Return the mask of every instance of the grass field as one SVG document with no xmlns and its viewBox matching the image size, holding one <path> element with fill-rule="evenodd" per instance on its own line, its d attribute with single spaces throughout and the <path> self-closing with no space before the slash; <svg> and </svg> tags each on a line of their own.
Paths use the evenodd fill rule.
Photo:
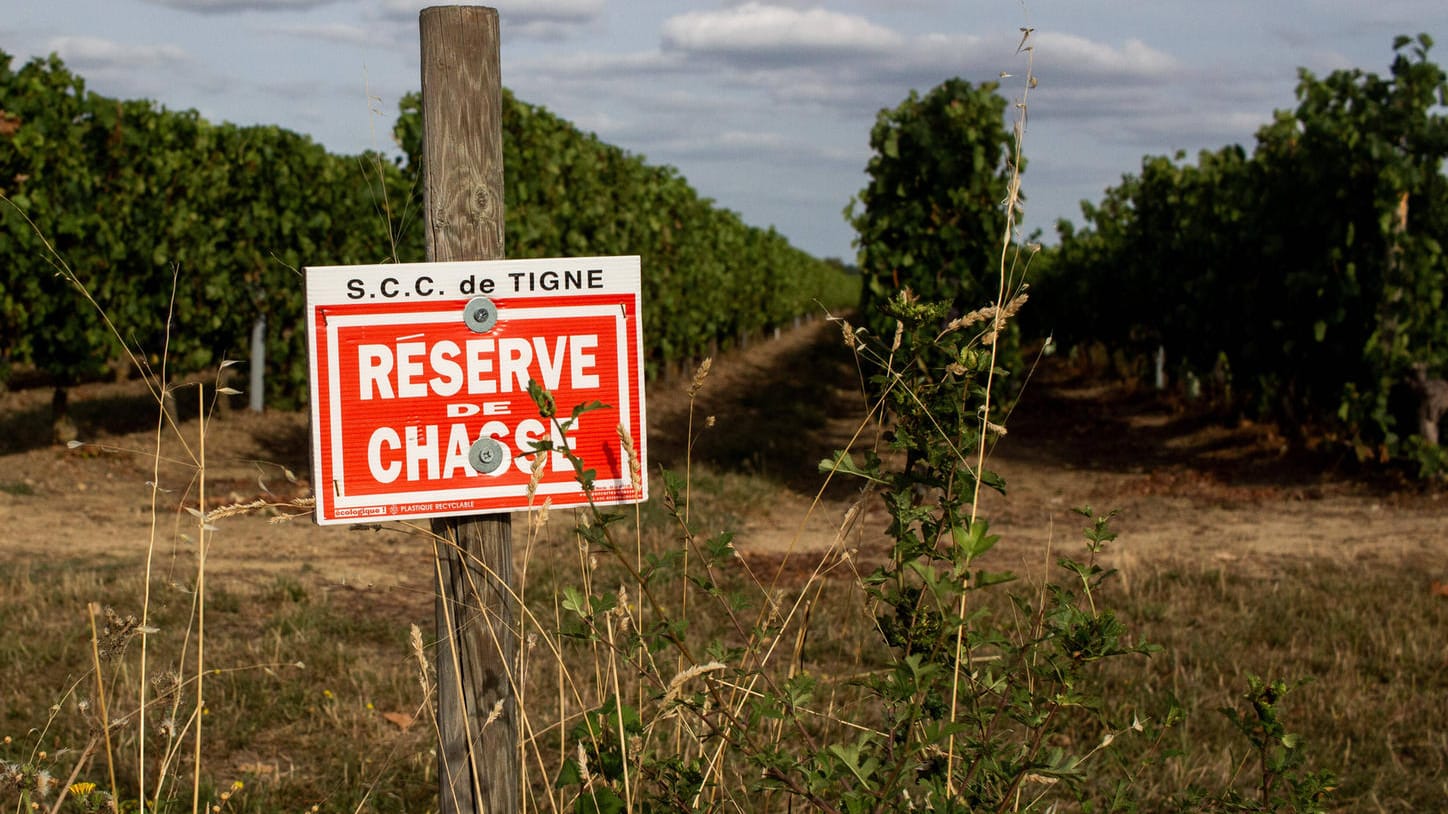
<svg viewBox="0 0 1448 814">
<path fill-rule="evenodd" d="M 164 810 L 191 810 L 193 802 L 227 811 L 423 811 L 436 809 L 431 542 L 418 529 L 320 530 L 305 519 L 269 523 L 278 510 L 213 520 L 207 530 L 181 508 L 197 495 L 185 466 L 156 466 L 143 420 L 123 418 L 134 385 L 96 385 L 109 409 L 87 413 L 85 391 L 75 405 L 91 446 L 74 450 L 14 442 L 0 467 L 0 521 L 7 527 L 0 580 L 0 760 L 30 791 L 0 782 L 0 801 L 9 810 L 55 807 L 77 810 L 112 787 L 131 810 L 143 795 Z M 1158 653 L 1112 660 L 1093 674 L 1102 706 L 1074 711 L 1054 745 L 1086 752 L 1083 787 L 1102 806 L 1123 783 L 1153 811 L 1194 784 L 1252 795 L 1263 779 L 1255 754 L 1219 708 L 1243 708 L 1249 675 L 1302 683 L 1280 703 L 1287 730 L 1300 736 L 1307 767 L 1337 774 L 1328 811 L 1432 811 L 1448 807 L 1448 607 L 1440 494 L 1398 484 L 1366 481 L 1278 450 L 1268 427 L 1221 428 L 1140 392 L 1057 369 L 1041 371 L 995 456 L 1011 496 L 985 504 L 1002 539 L 988 567 L 1019 572 L 1016 594 L 1038 598 L 1051 558 L 1083 549 L 1073 505 L 1123 508 L 1102 562 L 1120 570 L 1094 598 L 1115 611 L 1132 641 L 1160 644 Z M 853 367 L 828 325 L 813 325 L 722 359 L 693 402 L 685 396 L 689 381 L 650 383 L 652 462 L 681 473 L 693 461 L 685 507 L 696 534 L 686 559 L 682 531 L 656 482 L 655 499 L 612 529 L 625 558 L 578 543 L 575 513 L 515 517 L 515 546 L 527 604 L 538 621 L 525 630 L 525 765 L 529 810 L 573 809 L 575 799 L 553 788 L 585 712 L 615 694 L 654 712 L 629 748 L 655 757 L 707 753 L 718 739 L 690 730 L 668 705 L 749 690 L 689 666 L 676 652 L 622 645 L 631 632 L 687 621 L 690 641 L 717 643 L 695 663 L 753 661 L 763 682 L 820 676 L 803 734 L 760 720 L 750 736 L 775 744 L 882 725 L 867 680 L 889 666 L 860 576 L 887 555 L 882 515 L 849 484 L 822 485 L 815 464 L 861 423 Z M 304 473 L 303 416 L 219 413 L 207 427 L 209 506 L 269 495 L 279 504 L 305 489 L 281 473 Z M 790 809 L 783 791 L 752 791 L 746 764 L 723 766 L 710 793 L 690 804 L 724 810 Z M 630 589 L 624 560 L 674 557 L 655 608 Z M 6 393 L 2 422 L 27 427 L 45 392 Z M 197 538 L 208 539 L 203 640 L 197 638 Z M 568 591 L 617 599 L 617 607 L 569 608 Z M 160 503 L 153 532 L 148 479 L 175 487 Z M 685 428 L 692 405 L 697 429 L 717 418 L 691 445 Z M 1018 611 L 1001 596 L 993 609 L 1007 620 Z M 1184 712 L 1175 727 L 1156 731 L 1176 707 Z"/>
</svg>

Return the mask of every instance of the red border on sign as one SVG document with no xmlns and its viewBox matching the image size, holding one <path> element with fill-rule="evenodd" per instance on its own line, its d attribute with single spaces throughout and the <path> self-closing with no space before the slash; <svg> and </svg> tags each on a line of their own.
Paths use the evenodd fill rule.
<svg viewBox="0 0 1448 814">
<path fill-rule="evenodd" d="M 602 505 L 646 500 L 644 392 L 640 366 L 639 299 L 636 293 L 493 296 L 499 321 L 485 333 L 473 332 L 461 319 L 468 298 L 308 304 L 311 347 L 314 480 L 317 523 L 347 523 L 523 510 L 549 501 L 555 508 L 589 503 L 571 461 L 561 451 L 531 453 L 533 443 L 550 439 L 555 450 L 570 449 L 594 475 L 593 503 Z M 485 436 L 503 448 L 507 461 L 490 473 L 477 472 L 467 460 L 468 447 Z M 556 420 L 544 420 L 526 389 L 529 379 L 544 385 L 557 401 Z M 618 428 L 624 427 L 633 440 L 637 463 L 631 466 Z M 581 405 L 592 405 L 574 419 L 573 410 Z"/>
</svg>

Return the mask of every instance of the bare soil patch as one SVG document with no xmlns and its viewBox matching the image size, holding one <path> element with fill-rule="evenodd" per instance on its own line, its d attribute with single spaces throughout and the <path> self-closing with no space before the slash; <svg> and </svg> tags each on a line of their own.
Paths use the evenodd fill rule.
<svg viewBox="0 0 1448 814">
<path fill-rule="evenodd" d="M 1275 428 L 1199 416 L 1153 393 L 1084 378 L 1049 359 L 1036 373 L 990 461 L 1010 485 L 1008 497 L 990 496 L 984 512 L 1022 561 L 1041 562 L 1044 543 L 1074 546 L 1082 520 L 1071 508 L 1120 509 L 1115 561 L 1126 571 L 1137 561 L 1177 559 L 1248 571 L 1270 569 L 1275 562 L 1313 560 L 1419 564 L 1425 592 L 1433 579 L 1448 580 L 1448 505 L 1442 492 L 1389 478 L 1351 473 L 1341 462 L 1291 451 Z M 45 443 L 50 391 L 36 386 L 0 395 L 0 561 L 139 561 L 150 553 L 162 574 L 192 571 L 197 519 L 187 511 L 204 497 L 197 473 L 204 454 L 207 508 L 262 499 L 278 503 L 309 494 L 307 418 L 303 413 L 219 410 L 202 426 L 183 389 L 180 432 L 163 431 L 157 463 L 156 407 L 139 382 L 84 384 L 71 394 L 83 445 L 75 449 Z M 730 513 L 740 551 L 754 563 L 778 566 L 790 552 L 818 551 L 839 543 L 868 554 L 883 551 L 885 516 L 868 500 L 846 528 L 841 522 L 859 495 L 858 484 L 840 480 L 823 487 L 817 463 L 836 449 L 873 443 L 858 372 L 834 325 L 816 321 L 741 350 L 720 354 L 695 401 L 690 435 L 689 378 L 649 383 L 649 454 L 653 467 L 750 476 L 753 487 Z M 317 528 L 307 516 L 285 521 L 274 510 L 217 520 L 207 572 L 267 585 L 283 573 L 310 572 L 335 591 L 371 602 L 430 603 L 433 563 L 427 541 L 402 529 Z M 554 534 L 563 539 L 567 521 L 554 520 Z"/>
</svg>

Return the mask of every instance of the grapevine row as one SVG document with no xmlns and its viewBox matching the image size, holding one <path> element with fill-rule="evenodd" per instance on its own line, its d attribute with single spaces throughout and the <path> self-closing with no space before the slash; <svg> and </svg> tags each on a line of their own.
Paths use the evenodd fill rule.
<svg viewBox="0 0 1448 814">
<path fill-rule="evenodd" d="M 266 320 L 268 402 L 289 407 L 303 400 L 307 375 L 301 268 L 307 266 L 423 260 L 417 154 L 420 132 L 417 96 L 404 100 L 396 134 L 408 157 L 331 154 L 307 137 L 278 127 L 209 123 L 193 111 L 173 111 L 147 100 L 115 100 L 94 93 L 56 57 L 32 60 L 16 71 L 9 55 L 0 50 L 0 240 L 0 384 L 16 369 L 33 369 L 61 389 L 105 372 L 127 356 L 79 287 L 90 293 L 131 353 L 153 365 L 170 364 L 172 372 L 193 373 L 245 356 L 250 330 L 260 317 Z M 836 307 L 853 303 L 849 280 L 838 266 L 794 249 L 777 231 L 753 227 L 699 195 L 671 168 L 652 165 L 577 129 L 546 111 L 504 94 L 507 254 L 512 257 L 638 254 L 644 259 L 647 362 L 653 368 L 676 364 L 816 309 L 816 299 Z"/>
<path fill-rule="evenodd" d="M 1448 154 L 1448 83 L 1443 70 L 1428 60 L 1431 39 L 1399 37 L 1390 76 L 1343 69 L 1323 78 L 1301 71 L 1297 105 L 1260 129 L 1252 154 L 1237 145 L 1200 153 L 1196 162 L 1151 156 L 1097 205 L 1084 205 L 1086 227 L 1061 224 L 1061 241 L 1038 288 L 1043 327 L 1066 346 L 1095 341 L 1148 358 L 1159 348 L 1166 350 L 1168 374 L 1196 382 L 1236 412 L 1278 419 L 1305 439 L 1336 439 L 1366 458 L 1409 457 L 1432 469 L 1446 462 L 1420 415 L 1423 378 L 1443 377 L 1448 367 L 1448 256 L 1448 180 L 1441 169 Z"/>
</svg>

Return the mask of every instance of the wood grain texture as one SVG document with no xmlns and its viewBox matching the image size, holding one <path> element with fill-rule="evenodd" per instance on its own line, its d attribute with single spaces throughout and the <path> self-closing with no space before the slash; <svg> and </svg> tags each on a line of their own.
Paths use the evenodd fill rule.
<svg viewBox="0 0 1448 814">
<path fill-rule="evenodd" d="M 496 259 L 504 257 L 503 164 L 501 124 L 501 80 L 497 13 L 492 9 L 473 5 L 424 8 L 420 16 L 422 56 L 424 206 L 427 213 L 426 231 L 429 261 Z"/>
<path fill-rule="evenodd" d="M 512 681 L 518 637 L 512 596 L 511 519 L 505 515 L 433 519 L 431 528 L 440 539 L 437 567 L 438 695 L 440 813 L 512 814 L 521 808 L 516 697 Z M 501 86 L 497 11 L 475 5 L 425 8 L 420 15 L 422 79 L 423 167 L 427 258 L 430 262 L 498 259 L 503 256 L 504 236 Z"/>
</svg>

